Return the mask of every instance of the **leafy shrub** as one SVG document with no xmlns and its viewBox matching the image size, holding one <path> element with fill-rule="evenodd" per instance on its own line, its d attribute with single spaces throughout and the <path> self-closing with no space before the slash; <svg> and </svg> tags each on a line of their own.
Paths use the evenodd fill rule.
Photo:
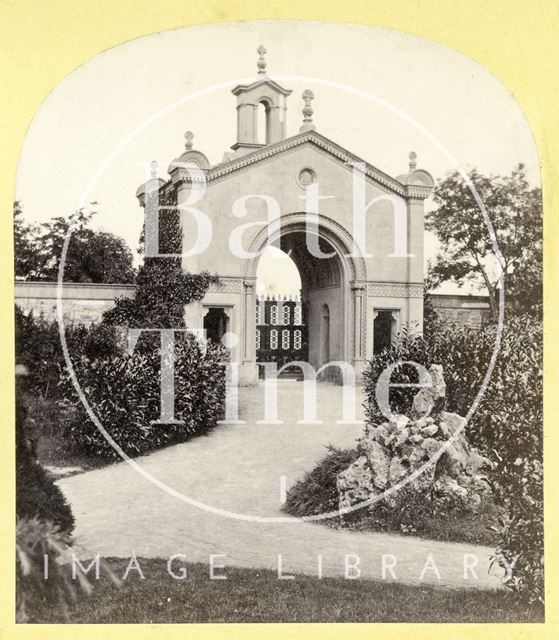
<svg viewBox="0 0 559 640">
<path fill-rule="evenodd" d="M 93 588 L 87 577 L 81 571 L 77 571 L 74 580 L 68 562 L 72 550 L 70 537 L 50 521 L 37 518 L 18 518 L 16 525 L 16 623 L 38 622 L 44 618 L 44 607 L 55 608 L 62 611 L 66 621 L 70 622 L 68 612 L 70 603 L 76 603 L 79 590 L 89 596 L 92 592 Z M 110 579 L 118 587 L 120 582 L 105 563 L 100 563 Z M 45 556 L 48 556 L 48 571 L 45 579 Z"/>
<path fill-rule="evenodd" d="M 341 450 L 334 447 L 329 447 L 328 453 L 314 469 L 288 491 L 284 508 L 290 514 L 299 517 L 315 515 L 335 511 L 339 508 L 336 481 L 337 475 L 351 465 L 358 457 L 358 451 L 349 449 Z"/>
<path fill-rule="evenodd" d="M 42 317 L 35 318 L 33 313 L 25 314 L 16 304 L 15 311 L 15 335 L 16 361 L 27 368 L 26 387 L 28 393 L 43 398 L 57 397 L 59 392 L 58 385 L 61 372 L 64 366 L 63 357 L 58 330 L 58 325 L 54 322 L 50 322 Z M 81 344 L 87 334 L 87 329 L 81 326 L 71 333 L 70 343 L 73 347 Z M 76 340 L 71 339 L 75 336 Z"/>
<path fill-rule="evenodd" d="M 60 489 L 39 463 L 35 461 L 28 461 L 22 464 L 18 460 L 16 479 L 17 485 L 16 508 L 19 517 L 36 517 L 54 522 L 63 532 L 72 532 L 74 525 L 74 519 L 69 505 Z"/>
<path fill-rule="evenodd" d="M 528 317 L 522 316 L 508 319 L 504 327 L 496 365 L 486 390 L 467 427 L 469 441 L 496 462 L 499 476 L 508 469 L 516 473 L 515 462 L 519 456 L 537 460 L 542 458 L 543 384 L 542 324 Z M 443 325 L 433 325 L 423 336 L 405 331 L 396 339 L 391 347 L 374 357 L 364 375 L 364 389 L 367 401 L 367 416 L 370 422 L 384 420 L 375 402 L 375 390 L 379 375 L 391 364 L 401 361 L 413 361 L 428 367 L 432 363 L 442 364 L 447 385 L 446 410 L 466 415 L 481 387 L 495 345 L 497 330 L 492 324 L 480 332 L 471 329 Z M 413 387 L 408 389 L 394 388 L 390 392 L 391 407 L 394 412 L 408 414 L 411 401 L 418 389 Z M 390 380 L 394 383 L 417 383 L 417 372 L 413 366 L 402 366 L 395 370 Z M 508 480 L 503 489 L 509 490 Z"/>
<path fill-rule="evenodd" d="M 497 529 L 500 537 L 498 551 L 506 560 L 516 559 L 512 577 L 508 582 L 509 586 L 530 602 L 543 600 L 543 499 L 542 495 L 543 417 L 543 324 L 528 315 L 506 318 L 495 368 L 485 392 L 467 427 L 467 435 L 470 442 L 496 463 L 491 479 L 496 497 L 508 514 Z M 426 366 L 435 363 L 443 365 L 447 387 L 447 410 L 466 415 L 482 384 L 497 337 L 497 327 L 489 326 L 480 332 L 451 326 L 435 320 L 424 335 L 412 335 L 406 330 L 397 338 L 391 348 L 374 357 L 364 377 L 368 419 L 373 423 L 381 417 L 375 401 L 375 387 L 379 376 L 388 365 L 400 361 L 413 361 Z M 391 389 L 391 407 L 394 412 L 408 413 L 412 397 L 417 389 Z M 417 382 L 417 372 L 412 366 L 403 366 L 393 373 L 392 382 Z"/>
<path fill-rule="evenodd" d="M 160 418 L 161 393 L 160 386 L 161 355 L 160 338 L 154 333 L 147 332 L 140 337 L 132 355 L 117 349 L 111 350 L 108 358 L 98 353 L 96 358 L 82 357 L 75 361 L 75 371 L 83 391 L 101 423 L 127 455 L 134 456 L 205 433 L 214 427 L 222 416 L 225 396 L 225 377 L 224 365 L 228 352 L 220 345 L 208 344 L 204 355 L 192 336 L 175 333 L 174 388 L 175 394 L 174 415 L 179 424 L 152 424 Z M 117 328 L 162 329 L 184 329 L 184 307 L 189 303 L 203 298 L 210 283 L 218 279 L 206 273 L 198 274 L 184 273 L 180 258 L 169 254 L 180 254 L 182 235 L 178 210 L 171 208 L 162 212 L 159 218 L 159 250 L 165 257 L 146 257 L 138 272 L 136 294 L 133 299 L 117 298 L 115 307 L 104 314 L 101 326 L 116 335 Z M 91 421 L 81 405 L 77 405 L 64 415 L 65 428 L 82 453 L 113 458 L 118 455 Z M 169 207 L 176 205 L 172 196 L 162 196 L 160 204 Z"/>
<path fill-rule="evenodd" d="M 225 390 L 224 364 L 227 355 L 223 347 L 209 344 L 204 355 L 192 336 L 177 335 L 175 346 L 175 418 L 179 424 L 151 424 L 160 418 L 161 393 L 160 388 L 160 348 L 152 339 L 153 335 L 146 336 L 145 342 L 131 354 L 121 352 L 110 357 L 90 360 L 84 356 L 74 363 L 76 374 L 88 402 L 104 427 L 119 446 L 130 456 L 136 456 L 208 432 L 222 416 Z M 81 403 L 77 402 L 69 407 L 63 418 L 63 430 L 83 455 L 117 458 L 118 455 L 90 419 Z M 66 379 L 69 394 L 75 393 Z"/>
<path fill-rule="evenodd" d="M 75 601 L 76 597 L 74 585 L 67 573 L 57 561 L 62 558 L 70 548 L 70 537 L 62 532 L 50 521 L 33 517 L 31 518 L 18 518 L 16 525 L 16 619 L 18 623 L 34 622 L 36 610 L 44 604 L 58 604 L 66 611 L 68 601 Z M 92 589 L 85 577 L 79 572 L 81 587 L 88 592 Z M 44 577 L 44 555 L 49 555 L 49 564 L 48 581 Z"/>
<path fill-rule="evenodd" d="M 506 584 L 530 605 L 544 604 L 544 563 L 543 550 L 544 546 L 543 495 L 543 468 L 540 461 L 518 460 L 518 472 L 513 480 L 521 477 L 524 481 L 520 496 L 515 494 L 510 502 L 508 515 L 499 520 L 499 526 L 494 528 L 500 536 L 494 559 L 505 568 L 512 565 L 512 570 L 506 574 Z M 503 563 L 502 558 L 507 562 Z"/>
<path fill-rule="evenodd" d="M 369 421 L 374 422 L 386 420 L 379 410 L 375 398 L 376 385 L 379 377 L 389 365 L 399 362 L 408 361 L 415 362 L 428 368 L 432 364 L 442 364 L 447 387 L 446 400 L 446 410 L 462 415 L 466 414 L 479 388 L 490 361 L 491 353 L 495 344 L 495 335 L 492 327 L 482 332 L 436 322 L 425 334 L 412 333 L 406 326 L 392 343 L 391 347 L 374 356 L 364 373 L 364 391 L 367 402 L 366 411 Z M 412 399 L 419 389 L 415 387 L 407 388 L 396 388 L 390 390 L 390 403 L 392 411 L 409 415 Z M 391 377 L 391 382 L 398 384 L 418 383 L 418 372 L 413 365 L 404 365 L 395 369 Z"/>
<path fill-rule="evenodd" d="M 54 321 L 50 321 L 41 316 L 35 317 L 33 313 L 25 314 L 16 304 L 15 311 L 15 333 L 16 361 L 27 368 L 26 385 L 27 393 L 37 398 L 59 400 L 63 398 L 63 391 L 60 386 L 61 375 L 66 371 L 66 364 L 61 344 L 58 323 Z M 89 360 L 110 355 L 119 351 L 119 340 L 117 331 L 114 327 L 104 324 L 94 324 L 88 327 L 82 324 L 67 323 L 65 327 L 65 337 L 69 354 L 73 357 L 87 356 Z"/>
</svg>

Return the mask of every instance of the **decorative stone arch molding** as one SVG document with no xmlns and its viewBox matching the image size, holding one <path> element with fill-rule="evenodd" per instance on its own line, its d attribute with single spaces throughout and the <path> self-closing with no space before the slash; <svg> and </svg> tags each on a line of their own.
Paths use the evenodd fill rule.
<svg viewBox="0 0 559 640">
<path fill-rule="evenodd" d="M 361 282 L 367 282 L 367 274 L 366 263 L 362 256 L 353 254 L 357 247 L 352 236 L 341 224 L 326 216 L 318 215 L 318 235 L 328 241 L 338 253 L 341 261 L 348 268 L 347 277 L 348 281 Z M 270 243 L 280 239 L 282 235 L 299 230 L 303 231 L 307 229 L 308 214 L 304 212 L 297 212 L 281 216 L 277 222 L 262 228 L 252 240 L 248 249 L 248 253 L 259 253 Z M 256 280 L 257 269 L 260 255 L 245 259 L 243 266 L 243 278 Z"/>
</svg>

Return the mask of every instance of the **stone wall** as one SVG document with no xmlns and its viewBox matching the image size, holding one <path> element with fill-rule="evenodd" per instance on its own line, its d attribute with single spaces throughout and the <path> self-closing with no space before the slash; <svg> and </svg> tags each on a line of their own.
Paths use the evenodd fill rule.
<svg viewBox="0 0 559 640">
<path fill-rule="evenodd" d="M 63 288 L 64 316 L 66 320 L 88 324 L 99 321 L 104 311 L 114 306 L 114 299 L 121 296 L 134 297 L 135 285 L 102 284 L 92 283 L 66 283 Z M 451 322 L 477 329 L 483 328 L 489 318 L 489 305 L 485 296 L 431 294 L 431 299 L 434 308 Z M 26 312 L 33 311 L 35 316 L 43 315 L 47 319 L 55 319 L 56 307 L 57 283 L 48 282 L 16 281 L 15 286 L 15 302 Z"/>
<path fill-rule="evenodd" d="M 431 294 L 430 296 L 432 303 L 434 309 L 451 323 L 455 323 L 461 326 L 467 326 L 479 330 L 487 324 L 490 318 L 490 309 L 487 296 L 459 295 Z"/>
<path fill-rule="evenodd" d="M 135 293 L 135 285 L 84 283 L 65 283 L 63 289 L 63 314 L 66 321 L 81 323 L 88 325 L 101 320 L 103 312 L 113 307 L 115 298 L 123 296 L 128 297 L 133 297 Z M 42 316 L 48 320 L 56 318 L 57 294 L 57 283 L 48 282 L 15 281 L 15 303 L 27 313 L 32 311 L 35 317 Z"/>
</svg>

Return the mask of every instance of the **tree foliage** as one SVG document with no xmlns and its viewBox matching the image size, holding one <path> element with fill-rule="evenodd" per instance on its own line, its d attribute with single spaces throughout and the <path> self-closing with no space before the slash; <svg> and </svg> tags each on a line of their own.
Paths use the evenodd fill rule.
<svg viewBox="0 0 559 640">
<path fill-rule="evenodd" d="M 105 231 L 95 231 L 88 227 L 95 213 L 87 213 L 81 210 L 69 218 L 56 217 L 45 223 L 35 225 L 24 222 L 21 205 L 17 201 L 14 205 L 14 233 L 15 275 L 17 279 L 47 281 L 57 281 L 60 262 L 66 236 L 71 232 L 64 264 L 64 282 L 133 283 L 135 275 L 132 252 L 122 238 Z"/>
<path fill-rule="evenodd" d="M 14 218 L 13 222 L 14 240 L 14 270 L 16 279 L 29 279 L 34 280 L 40 278 L 41 266 L 41 259 L 39 254 L 37 238 L 39 233 L 39 226 L 31 224 L 25 221 L 23 217 L 23 211 L 19 202 L 15 201 L 13 207 L 13 212 Z"/>
<path fill-rule="evenodd" d="M 518 312 L 537 316 L 541 313 L 543 228 L 541 189 L 529 187 L 523 167 L 520 163 L 510 176 L 484 176 L 474 169 L 469 175 L 486 208 L 495 233 L 502 259 L 498 261 L 494 254 L 493 243 L 481 210 L 468 186 L 458 172 L 449 175 L 436 186 L 434 197 L 437 209 L 427 214 L 426 227 L 435 234 L 442 248 L 435 261 L 430 266 L 428 280 L 432 288 L 446 282 L 453 282 L 459 285 L 470 284 L 487 289 L 493 319 L 497 317 L 499 281 L 504 272 L 506 298 Z"/>
</svg>

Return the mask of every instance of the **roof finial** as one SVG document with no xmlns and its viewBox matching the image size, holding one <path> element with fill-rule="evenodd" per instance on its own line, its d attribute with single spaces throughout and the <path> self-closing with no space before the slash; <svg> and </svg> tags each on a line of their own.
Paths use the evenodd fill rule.
<svg viewBox="0 0 559 640">
<path fill-rule="evenodd" d="M 413 150 L 409 155 L 409 168 L 410 172 L 415 170 L 417 166 L 417 155 Z"/>
<path fill-rule="evenodd" d="M 302 95 L 305 105 L 302 111 L 304 116 L 303 124 L 300 128 L 300 132 L 315 130 L 316 128 L 312 120 L 313 110 L 311 106 L 311 101 L 315 98 L 314 93 L 310 89 L 306 89 Z"/>
<path fill-rule="evenodd" d="M 262 74 L 262 75 L 266 74 L 266 62 L 264 57 L 267 52 L 266 48 L 262 45 L 260 45 L 257 50 L 259 57 L 257 65 L 258 69 L 258 74 Z"/>
<path fill-rule="evenodd" d="M 158 177 L 158 162 L 154 160 L 150 162 L 150 176 L 152 179 Z"/>
<path fill-rule="evenodd" d="M 188 152 L 189 151 L 191 150 L 193 146 L 193 142 L 192 142 L 194 135 L 191 131 L 187 131 L 185 134 L 186 143 L 185 144 L 185 148 Z"/>
</svg>

